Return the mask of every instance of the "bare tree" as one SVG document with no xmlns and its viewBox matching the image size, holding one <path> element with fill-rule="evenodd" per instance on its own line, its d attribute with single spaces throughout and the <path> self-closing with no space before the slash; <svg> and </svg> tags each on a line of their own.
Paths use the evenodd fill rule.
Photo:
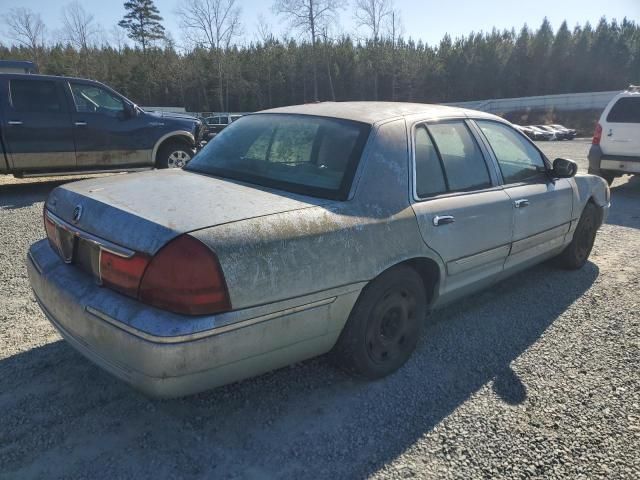
<svg viewBox="0 0 640 480">
<path fill-rule="evenodd" d="M 127 36 L 123 29 L 119 25 L 115 24 L 109 31 L 108 39 L 108 43 L 115 47 L 120 52 L 127 44 Z"/>
<path fill-rule="evenodd" d="M 44 37 L 46 28 L 39 14 L 36 13 L 29 9 L 22 7 L 10 9 L 8 14 L 4 16 L 6 23 L 9 27 L 8 36 L 20 45 L 24 46 L 31 49 L 34 55 L 37 55 L 37 50 L 44 45 Z"/>
<path fill-rule="evenodd" d="M 305 34 L 309 34 L 312 43 L 313 59 L 314 100 L 318 102 L 317 61 L 317 45 L 318 39 L 322 31 L 327 28 L 333 23 L 337 22 L 337 11 L 343 4 L 338 0 L 275 0 L 273 6 L 273 11 L 277 14 L 282 15 L 288 18 L 291 28 Z"/>
<path fill-rule="evenodd" d="M 388 18 L 392 15 L 393 9 L 393 0 L 356 0 L 355 5 L 354 19 L 355 19 L 357 28 L 364 27 L 370 30 L 373 40 L 376 41 L 380 39 L 383 27 Z"/>
<path fill-rule="evenodd" d="M 355 6 L 354 17 L 358 28 L 363 27 L 370 30 L 372 43 L 373 81 L 374 100 L 378 100 L 378 66 L 382 53 L 379 47 L 379 42 L 381 38 L 381 31 L 386 21 L 392 14 L 392 0 L 356 0 Z"/>
<path fill-rule="evenodd" d="M 260 13 L 257 18 L 256 35 L 257 40 L 265 44 L 275 39 L 272 28 L 271 24 L 268 23 L 264 14 Z"/>
<path fill-rule="evenodd" d="M 177 13 L 186 38 L 191 44 L 207 46 L 212 52 L 216 52 L 218 61 L 219 99 L 220 110 L 225 110 L 225 106 L 223 90 L 224 76 L 224 55 L 234 39 L 242 33 L 240 20 L 241 8 L 236 5 L 236 0 L 188 0 L 178 6 Z"/>
<path fill-rule="evenodd" d="M 100 32 L 99 26 L 95 23 L 93 15 L 87 12 L 77 0 L 75 0 L 62 8 L 62 20 L 65 40 L 75 47 L 79 50 L 87 50 L 95 41 L 97 36 Z"/>
</svg>

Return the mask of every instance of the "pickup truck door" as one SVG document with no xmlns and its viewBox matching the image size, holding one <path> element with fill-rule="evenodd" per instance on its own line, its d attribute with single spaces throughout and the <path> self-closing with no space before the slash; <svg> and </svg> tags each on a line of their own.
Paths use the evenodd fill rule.
<svg viewBox="0 0 640 480">
<path fill-rule="evenodd" d="M 133 109 L 119 96 L 107 89 L 93 83 L 77 81 L 70 81 L 68 93 L 71 97 L 73 106 L 72 115 L 78 164 L 79 168 L 114 168 L 126 166 L 148 166 L 152 165 L 150 140 L 148 132 L 149 124 L 136 115 L 132 115 Z"/>
<path fill-rule="evenodd" d="M 26 171 L 51 171 L 75 168 L 76 162 L 74 140 L 70 112 L 63 92 L 63 82 L 55 79 L 29 78 L 21 75 L 20 79 L 9 77 L 2 89 L 5 93 L 3 101 L 2 129 L 11 169 L 15 173 Z"/>
<path fill-rule="evenodd" d="M 540 258 L 561 247 L 570 228 L 573 204 L 573 190 L 569 179 L 552 179 L 546 172 L 547 167 L 542 154 L 529 139 L 508 125 L 500 122 L 485 120 L 477 120 L 476 124 L 480 128 L 496 159 L 500 169 L 504 184 L 504 190 L 512 202 L 514 214 L 513 239 L 510 253 L 505 263 L 505 271 L 518 266 L 522 267 L 540 260 Z"/>
<path fill-rule="evenodd" d="M 488 154 L 485 147 L 478 142 L 465 120 L 455 120 L 417 125 L 412 131 L 414 169 L 413 206 L 423 238 L 427 245 L 438 253 L 446 266 L 446 279 L 440 290 L 441 301 L 446 302 L 486 285 L 501 274 L 511 243 L 513 212 L 511 199 L 498 184 L 498 176 L 493 164 L 487 162 Z"/>
</svg>

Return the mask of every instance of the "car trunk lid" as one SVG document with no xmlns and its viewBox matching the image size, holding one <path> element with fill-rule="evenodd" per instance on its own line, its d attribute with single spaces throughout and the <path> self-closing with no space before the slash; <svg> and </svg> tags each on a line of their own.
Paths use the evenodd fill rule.
<svg viewBox="0 0 640 480">
<path fill-rule="evenodd" d="M 248 185 L 233 181 L 175 169 L 170 170 L 117 175 L 70 183 L 55 189 L 47 201 L 47 209 L 57 217 L 77 229 L 109 242 L 140 252 L 153 255 L 167 242 L 183 233 L 232 222 L 331 203 L 331 201 Z"/>
</svg>

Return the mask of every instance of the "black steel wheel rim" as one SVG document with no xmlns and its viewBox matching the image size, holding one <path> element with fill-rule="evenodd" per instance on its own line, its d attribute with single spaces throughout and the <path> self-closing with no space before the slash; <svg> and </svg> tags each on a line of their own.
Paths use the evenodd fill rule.
<svg viewBox="0 0 640 480">
<path fill-rule="evenodd" d="M 403 288 L 394 288 L 387 291 L 383 297 L 377 302 L 371 313 L 366 332 L 366 341 L 367 353 L 373 362 L 380 364 L 394 363 L 397 359 L 405 356 L 410 343 L 410 336 L 413 332 L 416 321 L 416 297 L 410 290 Z"/>
</svg>

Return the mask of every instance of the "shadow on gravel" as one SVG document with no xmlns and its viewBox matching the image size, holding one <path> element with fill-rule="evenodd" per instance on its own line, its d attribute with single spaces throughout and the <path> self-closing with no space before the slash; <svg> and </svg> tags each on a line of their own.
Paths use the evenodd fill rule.
<svg viewBox="0 0 640 480">
<path fill-rule="evenodd" d="M 623 177 L 622 180 L 616 180 L 614 184 L 611 188 L 611 207 L 609 217 L 606 223 L 640 229 L 640 175 L 636 175 L 629 177 Z"/>
<path fill-rule="evenodd" d="M 53 181 L 0 185 L 0 208 L 5 209 L 16 209 L 30 206 L 37 203 L 45 201 L 51 191 L 58 186 L 73 180 L 55 180 Z"/>
<path fill-rule="evenodd" d="M 582 270 L 567 272 L 543 264 L 433 315 L 413 357 L 398 373 L 376 382 L 356 381 L 330 366 L 324 357 L 188 398 L 164 401 L 147 399 L 82 358 L 63 342 L 54 342 L 0 361 L 0 472 L 8 472 L 9 477 L 164 478 L 360 478 L 376 472 L 411 447 L 484 386 L 490 384 L 499 400 L 514 406 L 527 399 L 527 388 L 509 365 L 524 352 L 596 281 L 600 270 L 590 262 Z M 457 449 L 453 443 L 442 448 Z"/>
</svg>

